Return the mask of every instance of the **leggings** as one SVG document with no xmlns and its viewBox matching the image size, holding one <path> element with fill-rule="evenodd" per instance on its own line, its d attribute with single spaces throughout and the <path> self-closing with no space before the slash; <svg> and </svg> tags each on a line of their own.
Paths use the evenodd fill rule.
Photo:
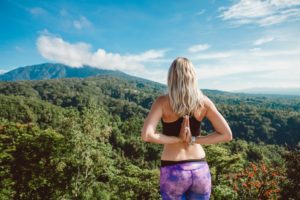
<svg viewBox="0 0 300 200">
<path fill-rule="evenodd" d="M 169 163 L 173 161 L 161 161 L 168 164 L 161 165 L 160 170 L 160 194 L 163 200 L 183 200 L 187 199 L 204 200 L 208 200 L 210 199 L 212 183 L 211 182 L 211 175 L 209 167 L 207 161 L 199 161 L 175 162 L 172 164 Z"/>
</svg>

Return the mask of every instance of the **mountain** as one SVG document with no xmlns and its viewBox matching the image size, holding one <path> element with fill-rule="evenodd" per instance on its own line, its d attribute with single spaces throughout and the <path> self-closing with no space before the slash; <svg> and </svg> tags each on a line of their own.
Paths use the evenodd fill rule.
<svg viewBox="0 0 300 200">
<path fill-rule="evenodd" d="M 285 87 L 287 88 L 282 88 L 264 87 L 257 87 L 255 88 L 251 88 L 239 90 L 234 90 L 229 92 L 242 93 L 254 94 L 258 94 L 279 95 L 295 95 L 300 96 L 300 88 L 291 88 Z"/>
<path fill-rule="evenodd" d="M 71 67 L 63 64 L 53 63 L 44 63 L 40 64 L 22 67 L 17 68 L 0 75 L 0 80 L 5 81 L 31 80 L 42 80 L 46 79 L 65 78 L 83 78 L 91 76 L 104 75 L 110 75 L 120 77 L 130 77 L 130 75 L 118 70 L 113 70 L 101 69 L 89 66 L 85 66 L 78 68 Z"/>
<path fill-rule="evenodd" d="M 144 87 L 145 84 L 149 84 L 153 86 L 157 90 L 165 87 L 163 84 L 153 81 L 139 77 L 127 74 L 119 70 L 114 70 L 102 69 L 94 67 L 89 66 L 85 66 L 78 68 L 71 67 L 63 64 L 55 63 L 42 63 L 44 64 L 39 64 L 22 67 L 17 68 L 0 75 L 0 81 L 4 81 L 9 82 L 13 81 L 30 80 L 46 80 L 50 79 L 71 78 L 80 78 L 95 77 L 99 76 L 103 77 L 104 76 L 109 78 L 114 77 L 125 79 L 124 80 L 133 82 L 138 81 L 139 83 L 138 87 Z"/>
<path fill-rule="evenodd" d="M 142 88 L 144 84 L 148 84 L 155 85 L 155 88 L 165 88 L 165 85 L 157 82 L 145 79 L 135 76 L 127 74 L 119 70 L 114 70 L 102 69 L 94 67 L 89 66 L 85 66 L 78 68 L 71 67 L 63 64 L 55 63 L 42 63 L 44 64 L 39 64 L 21 67 L 12 70 L 2 74 L 0 74 L 0 81 L 8 81 L 31 80 L 43 80 L 63 78 L 85 78 L 93 76 L 102 76 L 117 77 L 122 78 L 128 81 L 139 81 Z M 300 88 L 287 88 L 283 89 L 279 88 L 249 88 L 249 89 L 229 91 L 228 92 L 219 90 L 206 90 L 206 92 L 216 95 L 225 95 L 231 97 L 235 95 L 239 96 L 243 96 L 245 94 L 249 95 L 262 96 L 270 96 L 293 95 L 300 95 Z"/>
</svg>

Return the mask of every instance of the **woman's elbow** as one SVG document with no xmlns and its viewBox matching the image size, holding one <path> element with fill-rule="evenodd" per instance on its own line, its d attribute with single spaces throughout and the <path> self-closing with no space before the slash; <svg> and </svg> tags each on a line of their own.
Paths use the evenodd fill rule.
<svg viewBox="0 0 300 200">
<path fill-rule="evenodd" d="M 150 142 L 150 139 L 148 138 L 150 138 L 148 133 L 141 133 L 141 137 L 142 141 L 146 142 Z"/>
<path fill-rule="evenodd" d="M 231 131 L 227 133 L 226 134 L 226 139 L 224 139 L 228 142 L 232 140 L 233 140 L 232 132 Z"/>
<path fill-rule="evenodd" d="M 233 139 L 232 136 L 232 132 L 231 131 L 229 132 L 220 132 L 216 131 L 220 136 L 221 138 L 222 136 L 222 141 L 225 142 L 231 141 Z"/>
</svg>

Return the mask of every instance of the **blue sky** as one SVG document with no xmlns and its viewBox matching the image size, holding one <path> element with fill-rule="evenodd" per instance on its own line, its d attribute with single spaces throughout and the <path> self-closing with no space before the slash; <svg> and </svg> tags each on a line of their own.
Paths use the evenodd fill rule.
<svg viewBox="0 0 300 200">
<path fill-rule="evenodd" d="M 108 69 L 118 69 L 127 73 L 166 84 L 167 71 L 173 59 L 179 56 L 184 56 L 190 59 L 195 67 L 201 88 L 226 90 L 227 91 L 256 87 L 300 87 L 300 0 L 242 0 L 220 1 L 213 0 L 181 1 L 169 0 L 155 1 L 151 0 L 137 1 L 117 1 L 113 0 L 105 1 L 59 1 L 1 0 L 0 5 L 1 25 L 0 42 L 0 74 L 18 67 L 47 62 L 63 63 L 75 67 L 87 65 Z"/>
</svg>

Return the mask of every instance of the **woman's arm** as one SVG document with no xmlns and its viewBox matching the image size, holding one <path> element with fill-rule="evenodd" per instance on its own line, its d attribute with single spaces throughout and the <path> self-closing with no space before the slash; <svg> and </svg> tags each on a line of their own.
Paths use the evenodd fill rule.
<svg viewBox="0 0 300 200">
<path fill-rule="evenodd" d="M 141 136 L 142 140 L 146 142 L 150 142 L 160 144 L 165 144 L 178 143 L 183 141 L 178 137 L 174 136 L 167 136 L 163 134 L 156 132 L 156 128 L 158 123 L 162 116 L 162 114 L 163 96 L 159 96 L 154 102 L 151 107 L 150 111 L 144 122 L 144 127 L 143 125 Z"/>
<path fill-rule="evenodd" d="M 208 108 L 206 116 L 209 119 L 213 126 L 215 130 L 214 132 L 205 136 L 200 136 L 196 137 L 196 139 L 195 143 L 200 144 L 215 144 L 215 143 L 231 141 L 232 139 L 232 133 L 230 128 L 227 122 L 217 109 L 213 102 L 207 97 L 205 96 L 206 97 L 205 104 L 206 102 Z"/>
</svg>

